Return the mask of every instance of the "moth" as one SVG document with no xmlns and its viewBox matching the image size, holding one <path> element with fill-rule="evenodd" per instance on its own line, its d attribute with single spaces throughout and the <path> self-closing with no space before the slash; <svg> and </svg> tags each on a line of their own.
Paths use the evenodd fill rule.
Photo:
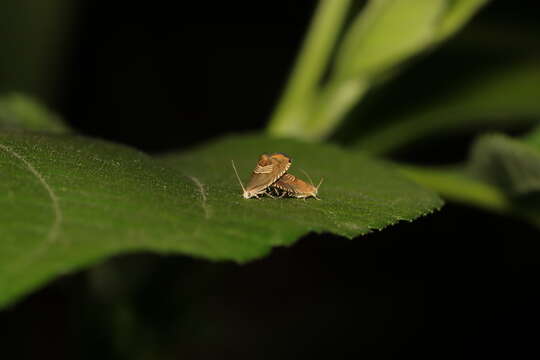
<svg viewBox="0 0 540 360">
<path fill-rule="evenodd" d="M 233 161 L 232 164 L 234 170 L 243 191 L 243 198 L 248 199 L 254 197 L 258 198 L 259 195 L 268 194 L 267 188 L 283 176 L 287 171 L 291 165 L 292 162 L 289 156 L 282 153 L 275 153 L 271 154 L 261 154 L 255 168 L 252 172 L 250 180 L 245 187 L 243 185 Z"/>
<path fill-rule="evenodd" d="M 281 191 L 281 197 L 286 195 L 292 197 L 305 199 L 310 197 L 314 197 L 315 199 L 320 200 L 317 195 L 318 194 L 318 190 L 324 179 L 321 179 L 316 187 L 311 180 L 311 179 L 307 173 L 306 174 L 310 181 L 310 184 L 301 179 L 289 173 L 285 173 L 284 175 L 271 185 L 272 188 Z"/>
</svg>

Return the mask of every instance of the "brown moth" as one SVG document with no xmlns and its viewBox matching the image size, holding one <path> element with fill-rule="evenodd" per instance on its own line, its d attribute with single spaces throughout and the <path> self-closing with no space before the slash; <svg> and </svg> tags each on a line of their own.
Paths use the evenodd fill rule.
<svg viewBox="0 0 540 360">
<path fill-rule="evenodd" d="M 310 197 L 314 197 L 315 199 L 320 200 L 317 196 L 319 188 L 323 181 L 323 178 L 316 187 L 314 186 L 309 175 L 306 174 L 310 181 L 310 184 L 293 175 L 289 173 L 286 173 L 274 183 L 270 186 L 273 188 L 281 191 L 281 197 L 286 195 L 292 197 L 305 199 Z"/>
<path fill-rule="evenodd" d="M 244 187 L 239 176 L 233 161 L 232 160 L 232 165 L 243 191 L 243 198 L 248 199 L 253 197 L 257 197 L 260 195 L 267 194 L 267 188 L 286 173 L 291 164 L 291 160 L 287 155 L 280 153 L 275 153 L 271 154 L 261 154 L 256 166 L 246 187 Z"/>
</svg>

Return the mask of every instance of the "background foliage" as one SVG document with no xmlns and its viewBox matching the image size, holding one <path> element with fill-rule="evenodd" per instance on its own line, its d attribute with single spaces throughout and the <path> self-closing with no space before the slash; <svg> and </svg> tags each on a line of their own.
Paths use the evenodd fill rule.
<svg viewBox="0 0 540 360">
<path fill-rule="evenodd" d="M 319 8 L 296 2 L 269 6 L 256 14 L 239 4 L 178 4 L 164 9 L 135 3 L 128 6 L 57 0 L 45 3 L 6 1 L 1 6 L 3 56 L 0 62 L 0 87 L 12 93 L 0 98 L 0 167 L 2 212 L 0 298 L 4 304 L 56 276 L 96 262 L 113 253 L 146 249 L 242 261 L 268 253 L 269 245 L 288 244 L 312 230 L 352 236 L 405 219 L 409 220 L 441 206 L 435 191 L 449 202 L 441 213 L 348 242 L 331 233 L 305 235 L 296 246 L 273 251 L 267 258 L 241 267 L 181 257 L 135 254 L 116 258 L 60 279 L 0 314 L 2 348 L 23 357 L 79 358 L 84 357 L 173 358 L 182 357 L 291 358 L 356 355 L 384 357 L 433 354 L 445 348 L 451 357 L 535 351 L 529 326 L 538 320 L 537 297 L 531 287 L 538 275 L 538 131 L 538 28 L 535 1 L 526 4 L 457 0 L 423 1 L 374 0 L 369 2 L 321 1 Z M 231 153 L 246 174 L 262 145 L 290 149 L 296 165 L 325 180 L 319 201 L 243 201 L 229 165 Z M 247 135 L 216 139 L 225 133 L 266 129 L 268 134 L 334 142 L 334 146 Z M 280 101 L 274 106 L 290 68 L 294 69 Z M 265 211 L 267 222 L 239 221 L 260 217 L 256 211 Z M 481 9 L 468 26 L 457 33 Z M 306 42 L 300 46 L 306 28 Z"/>
</svg>

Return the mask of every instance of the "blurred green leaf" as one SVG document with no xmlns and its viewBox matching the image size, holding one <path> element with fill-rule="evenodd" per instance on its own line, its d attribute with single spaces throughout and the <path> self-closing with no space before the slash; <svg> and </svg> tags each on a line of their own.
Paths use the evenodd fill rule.
<svg viewBox="0 0 540 360">
<path fill-rule="evenodd" d="M 365 94 L 371 86 L 386 79 L 396 71 L 396 67 L 408 59 L 444 40 L 461 28 L 487 0 L 372 0 L 367 2 L 361 13 L 354 18 L 351 25 L 345 31 L 342 42 L 337 47 L 334 63 L 329 72 L 328 80 L 320 86 L 313 84 L 314 90 L 310 92 L 309 98 L 297 103 L 296 107 L 288 103 L 287 114 L 281 112 L 270 121 L 269 130 L 272 134 L 292 136 L 310 140 L 315 140 L 327 137 L 332 133 L 351 109 Z M 302 109 L 309 104 L 309 110 Z"/>
<path fill-rule="evenodd" d="M 467 23 L 481 7 L 487 4 L 491 0 L 451 0 L 447 2 L 447 7 L 439 23 L 436 36 L 438 41 L 442 40 L 452 35 Z"/>
<path fill-rule="evenodd" d="M 293 69 L 286 87 L 268 125 L 268 132 L 279 135 L 300 134 L 304 132 L 304 124 L 311 115 L 310 113 L 313 103 L 316 99 L 319 85 L 324 75 L 342 27 L 351 4 L 350 0 L 335 1 L 331 0 L 320 0 L 313 16 L 311 24 L 307 32 L 300 52 Z"/>
<path fill-rule="evenodd" d="M 65 64 L 62 57 L 67 53 L 69 40 L 73 34 L 73 21 L 81 2 L 65 0 L 31 1 L 9 0 L 1 0 L 0 5 L 0 44 L 2 44 L 2 54 L 0 58 L 0 92 L 15 90 L 36 95 L 44 99 L 50 100 L 55 97 L 57 87 L 65 73 Z"/>
<path fill-rule="evenodd" d="M 487 0 L 373 0 L 368 2 L 364 10 L 359 14 L 350 27 L 337 53 L 334 74 L 336 81 L 358 78 L 370 81 L 392 67 L 452 35 L 466 23 Z"/>
<path fill-rule="evenodd" d="M 501 189 L 510 196 L 521 196 L 532 192 L 536 192 L 540 191 L 540 149 L 534 147 L 526 143 L 501 134 L 483 135 L 473 146 L 467 168 L 470 175 L 485 182 L 493 185 Z"/>
<path fill-rule="evenodd" d="M 537 126 L 537 127 L 528 133 L 523 139 L 525 142 L 533 146 L 540 151 L 540 126 Z"/>
<path fill-rule="evenodd" d="M 0 203 L 4 210 L 0 214 L 0 304 L 5 305 L 57 276 L 94 263 L 114 254 L 138 250 L 185 254 L 208 259 L 244 262 L 266 255 L 273 246 L 289 245 L 308 232 L 330 232 L 351 238 L 405 220 L 412 220 L 439 208 L 443 204 L 437 195 L 420 187 L 399 175 L 388 166 L 362 154 L 350 153 L 333 146 L 306 144 L 295 141 L 269 139 L 262 136 L 234 136 L 223 138 L 191 151 L 155 159 L 128 147 L 82 137 L 61 135 L 26 134 L 19 132 L 2 132 L 0 136 Z M 305 168 L 316 180 L 324 176 L 325 181 L 319 193 L 322 200 L 276 199 L 243 199 L 230 162 L 233 158 L 245 179 L 252 170 L 260 152 L 285 151 L 293 157 L 293 173 Z"/>
<path fill-rule="evenodd" d="M 437 192 L 446 200 L 480 208 L 498 213 L 510 213 L 512 207 L 511 202 L 503 192 L 497 188 L 472 177 L 465 172 L 462 167 L 438 167 L 411 165 L 400 165 L 399 169 L 402 174 L 421 185 L 432 189 Z"/>
<path fill-rule="evenodd" d="M 19 129 L 39 132 L 58 133 L 66 133 L 70 131 L 68 127 L 63 123 L 61 119 L 51 112 L 44 106 L 35 100 L 20 94 L 11 94 L 0 97 L 0 129 Z"/>
<path fill-rule="evenodd" d="M 462 83 L 447 95 L 432 103 L 421 104 L 425 106 L 411 106 L 411 111 L 403 115 L 394 116 L 394 118 L 385 120 L 384 125 L 361 135 L 356 142 L 357 146 L 372 153 L 385 153 L 432 135 L 439 134 L 446 134 L 450 131 L 456 132 L 464 129 L 490 125 L 505 126 L 530 123 L 540 118 L 540 102 L 537 97 L 540 92 L 540 64 L 527 62 L 494 69 L 479 74 Z"/>
<path fill-rule="evenodd" d="M 485 180 L 473 175 L 461 167 L 455 168 L 409 165 L 401 165 L 400 169 L 401 173 L 419 184 L 435 191 L 448 202 L 454 202 L 469 206 L 474 206 L 488 211 L 521 219 L 540 228 L 540 194 L 536 191 L 523 194 L 509 193 L 505 188 L 491 179 Z M 496 174 L 492 176 L 501 176 Z"/>
<path fill-rule="evenodd" d="M 480 137 L 472 147 L 470 157 L 467 164 L 455 167 L 434 167 L 401 165 L 399 168 L 402 174 L 422 185 L 438 192 L 444 199 L 519 218 L 540 227 L 540 147 L 529 140 L 538 138 L 538 130 L 522 139 L 512 138 L 502 134 L 491 134 Z"/>
<path fill-rule="evenodd" d="M 447 0 L 374 0 L 368 2 L 366 7 L 353 23 L 347 32 L 336 58 L 336 72 L 338 78 L 343 79 L 360 77 L 365 78 L 371 78 L 391 66 L 403 60 L 423 48 L 434 39 L 438 22 L 447 5 Z"/>
</svg>

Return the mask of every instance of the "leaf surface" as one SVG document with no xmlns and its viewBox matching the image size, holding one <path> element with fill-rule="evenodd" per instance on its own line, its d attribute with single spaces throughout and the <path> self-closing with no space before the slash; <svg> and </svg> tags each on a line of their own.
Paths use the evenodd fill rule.
<svg viewBox="0 0 540 360">
<path fill-rule="evenodd" d="M 154 158 L 128 147 L 93 139 L 69 135 L 45 135 L 6 131 L 0 134 L 0 204 L 4 210 L 0 214 L 0 305 L 5 305 L 57 276 L 91 264 L 115 254 L 139 250 L 184 254 L 214 260 L 248 261 L 266 255 L 273 246 L 289 245 L 308 232 L 331 232 L 350 238 L 405 220 L 411 220 L 431 212 L 443 204 L 438 196 L 401 176 L 388 165 L 362 154 L 347 152 L 334 146 L 273 139 L 261 136 L 229 136 L 207 144 L 191 151 Z M 308 171 L 315 181 L 324 176 L 325 181 L 319 193 L 322 200 L 278 199 L 244 199 L 230 162 L 234 159 L 245 183 L 261 152 L 287 152 L 293 159 L 292 173 L 304 177 L 300 169 Z"/>
</svg>

